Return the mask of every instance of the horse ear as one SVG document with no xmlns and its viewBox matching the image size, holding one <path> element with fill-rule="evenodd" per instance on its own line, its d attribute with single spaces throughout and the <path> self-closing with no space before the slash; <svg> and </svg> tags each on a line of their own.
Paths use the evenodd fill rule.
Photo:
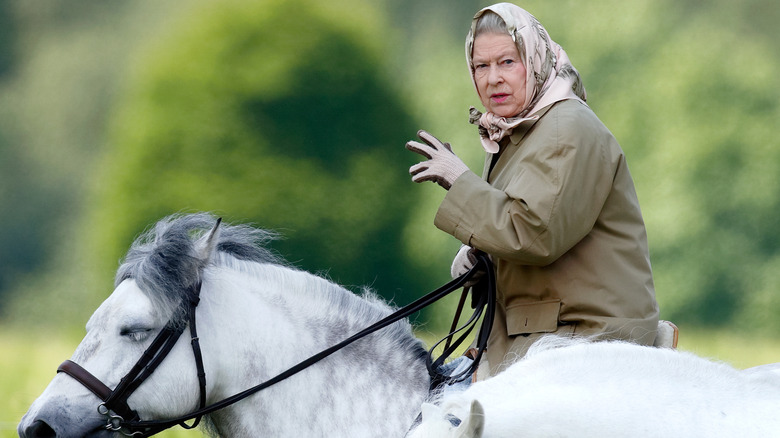
<svg viewBox="0 0 780 438">
<path fill-rule="evenodd" d="M 483 433 L 485 416 L 483 407 L 479 401 L 473 400 L 470 407 L 470 411 L 468 416 L 458 427 L 455 434 L 455 438 L 481 438 Z"/>
<path fill-rule="evenodd" d="M 197 255 L 200 260 L 208 261 L 216 250 L 217 243 L 219 239 L 219 229 L 222 219 L 223 218 L 218 218 L 214 226 L 209 233 L 209 234 L 199 239 L 195 246 Z"/>
</svg>

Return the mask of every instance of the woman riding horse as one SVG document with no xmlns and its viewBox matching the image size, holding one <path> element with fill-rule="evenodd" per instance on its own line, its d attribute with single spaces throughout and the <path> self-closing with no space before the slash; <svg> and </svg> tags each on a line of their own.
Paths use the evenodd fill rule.
<svg viewBox="0 0 780 438">
<path fill-rule="evenodd" d="M 466 58 L 479 99 L 487 112 L 483 114 L 472 107 L 470 122 L 478 125 L 482 145 L 487 154 L 482 178 L 475 174 L 452 152 L 450 146 L 424 131 L 417 133 L 422 142 L 408 141 L 407 148 L 429 159 L 410 168 L 413 182 L 434 181 L 448 191 L 435 216 L 435 225 L 464 243 L 453 262 L 452 273 L 454 277 L 473 265 L 472 250 L 488 252 L 496 266 L 498 305 L 486 356 L 493 375 L 524 355 L 532 343 L 547 333 L 630 340 L 643 345 L 654 344 L 659 312 L 656 302 L 645 227 L 635 189 L 624 154 L 615 138 L 587 105 L 585 90 L 579 75 L 563 49 L 550 38 L 542 25 L 530 14 L 514 4 L 499 3 L 477 12 L 466 40 Z"/>
</svg>

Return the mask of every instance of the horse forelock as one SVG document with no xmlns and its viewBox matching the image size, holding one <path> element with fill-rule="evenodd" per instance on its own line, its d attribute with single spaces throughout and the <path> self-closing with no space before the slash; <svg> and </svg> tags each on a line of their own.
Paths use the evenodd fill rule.
<svg viewBox="0 0 780 438">
<path fill-rule="evenodd" d="M 217 261 L 218 257 L 200 258 L 196 250 L 196 242 L 213 228 L 217 220 L 213 215 L 203 213 L 184 215 L 172 215 L 161 220 L 153 227 L 143 233 L 135 240 L 120 266 L 115 277 L 115 286 L 127 279 L 134 278 L 139 287 L 152 301 L 155 308 L 165 316 L 172 315 L 177 306 L 190 299 L 208 264 Z M 275 233 L 244 225 L 221 225 L 216 250 L 239 259 L 253 262 L 283 264 L 282 260 L 262 245 L 276 238 Z"/>
</svg>

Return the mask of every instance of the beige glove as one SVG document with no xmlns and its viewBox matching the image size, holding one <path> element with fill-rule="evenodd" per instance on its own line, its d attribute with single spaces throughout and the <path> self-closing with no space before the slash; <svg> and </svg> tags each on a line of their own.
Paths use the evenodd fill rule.
<svg viewBox="0 0 780 438">
<path fill-rule="evenodd" d="M 451 268 L 451 275 L 453 279 L 459 277 L 467 272 L 475 265 L 477 260 L 473 253 L 472 248 L 467 245 L 462 245 L 454 259 Z"/>
<path fill-rule="evenodd" d="M 424 130 L 420 130 L 417 135 L 425 144 L 415 141 L 408 141 L 405 147 L 409 150 L 424 156 L 429 159 L 410 167 L 409 171 L 414 182 L 433 181 L 437 183 L 447 190 L 449 190 L 456 179 L 469 169 L 452 151 L 449 143 L 443 143 L 435 137 Z"/>
</svg>

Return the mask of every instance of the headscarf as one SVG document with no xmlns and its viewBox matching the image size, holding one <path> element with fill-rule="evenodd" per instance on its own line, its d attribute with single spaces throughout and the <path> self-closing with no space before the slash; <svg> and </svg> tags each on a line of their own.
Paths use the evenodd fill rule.
<svg viewBox="0 0 780 438">
<path fill-rule="evenodd" d="M 539 119 L 532 114 L 549 105 L 562 100 L 573 99 L 585 102 L 586 93 L 578 72 L 572 65 L 565 51 L 549 37 L 548 33 L 535 17 L 520 7 L 509 3 L 499 3 L 480 10 L 474 17 L 466 41 L 466 58 L 472 81 L 478 93 L 472 62 L 474 35 L 478 19 L 487 11 L 492 11 L 501 17 L 505 23 L 508 34 L 512 37 L 516 44 L 526 71 L 526 105 L 517 116 L 505 118 L 489 112 L 482 114 L 473 106 L 470 110 L 470 123 L 478 124 L 483 147 L 489 153 L 497 153 L 499 149 L 498 142 L 504 137 L 511 134 L 513 128 L 525 121 Z"/>
</svg>

